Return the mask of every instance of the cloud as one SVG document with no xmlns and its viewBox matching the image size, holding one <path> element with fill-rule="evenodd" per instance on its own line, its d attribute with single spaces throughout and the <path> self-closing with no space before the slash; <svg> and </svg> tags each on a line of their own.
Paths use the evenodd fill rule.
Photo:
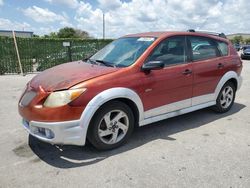
<svg viewBox="0 0 250 188">
<path fill-rule="evenodd" d="M 30 24 L 29 24 L 25 22 L 21 23 L 17 22 L 14 21 L 14 22 L 8 19 L 0 18 L 0 29 L 2 29 L 7 30 L 5 29 L 12 30 L 31 30 L 31 28 Z"/>
<path fill-rule="evenodd" d="M 67 26 L 69 26 L 84 30 L 88 32 L 93 36 L 98 38 L 102 38 L 103 13 L 105 13 L 106 37 L 111 38 L 116 38 L 129 33 L 134 33 L 152 31 L 185 30 L 189 29 L 206 30 L 229 33 L 244 32 L 250 32 L 250 26 L 249 22 L 250 18 L 250 11 L 248 11 L 248 7 L 250 7 L 250 0 L 185 0 L 132 0 L 128 1 L 116 0 L 97 0 L 97 4 L 92 1 L 74 0 L 43 0 L 54 5 L 60 5 L 66 7 L 60 12 L 54 12 L 44 7 L 32 6 L 21 10 L 25 15 L 39 24 L 42 23 L 43 25 L 34 28 L 35 32 L 39 33 L 48 31 L 52 31 L 52 29 Z M 18 26 L 22 25 L 24 23 L 18 23 Z M 39 31 L 39 27 L 43 27 L 43 29 Z"/>
<path fill-rule="evenodd" d="M 250 32 L 250 25 L 248 21 L 250 18 L 250 13 L 247 8 L 250 7 L 250 0 L 203 0 L 205 1 L 196 0 L 134 0 L 127 2 L 122 2 L 119 0 L 110 1 L 106 0 L 98 0 L 99 4 L 98 7 L 93 7 L 91 4 L 80 1 L 75 18 L 78 27 L 89 32 L 91 34 L 96 37 L 102 37 L 102 14 L 105 10 L 106 32 L 107 37 L 115 38 L 125 34 L 141 32 L 166 30 L 186 30 L 191 28 L 193 29 L 208 30 L 227 33 L 242 32 Z"/>
<path fill-rule="evenodd" d="M 34 20 L 35 22 L 42 23 L 47 24 L 45 23 L 49 23 L 58 22 L 59 21 L 61 25 L 71 25 L 68 21 L 67 17 L 59 14 L 57 14 L 47 9 L 44 9 L 36 6 L 32 6 L 22 10 L 25 16 L 29 17 L 29 18 Z"/>
<path fill-rule="evenodd" d="M 115 10 L 121 6 L 122 4 L 120 0 L 111 0 L 113 1 L 107 0 L 98 0 L 100 8 L 104 11 Z"/>
<path fill-rule="evenodd" d="M 158 0 L 136 0 L 129 2 L 124 2 L 117 6 L 116 5 L 116 9 L 109 9 L 105 11 L 106 31 L 107 37 L 111 38 L 115 38 L 128 33 L 132 33 L 139 32 L 157 30 L 165 30 L 166 26 L 170 26 L 167 23 L 163 25 L 163 19 L 167 19 L 167 17 L 162 18 L 164 16 L 160 13 L 165 11 L 166 1 Z M 98 8 L 93 8 L 90 4 L 81 2 L 80 6 L 75 17 L 79 28 L 87 31 L 91 34 L 96 37 L 102 37 L 102 7 Z"/>
<path fill-rule="evenodd" d="M 65 5 L 71 8 L 77 8 L 77 7 L 79 4 L 78 0 L 45 0 L 45 1 L 51 3 L 52 4 L 59 5 L 57 4 Z"/>
<path fill-rule="evenodd" d="M 0 18 L 0 29 L 6 30 L 10 30 L 23 31 L 23 30 L 28 31 L 34 31 L 35 35 L 36 34 L 42 35 L 46 33 L 50 33 L 57 30 L 53 26 L 43 27 L 33 27 L 29 24 L 25 22 L 19 23 L 21 22 L 14 22 L 8 19 Z"/>
<path fill-rule="evenodd" d="M 0 6 L 3 6 L 4 3 L 3 0 L 0 0 Z"/>
<path fill-rule="evenodd" d="M 88 3 L 80 2 L 80 4 L 77 10 L 76 14 L 74 18 L 76 20 L 77 24 L 77 28 L 84 30 L 88 32 L 93 36 L 95 37 L 99 36 L 99 38 L 102 34 L 102 19 L 103 13 L 101 9 L 93 9 L 93 7 Z"/>
</svg>

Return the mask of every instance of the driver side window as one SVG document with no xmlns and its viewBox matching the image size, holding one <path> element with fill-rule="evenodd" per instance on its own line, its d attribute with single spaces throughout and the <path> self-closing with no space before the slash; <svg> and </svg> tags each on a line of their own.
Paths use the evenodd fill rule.
<svg viewBox="0 0 250 188">
<path fill-rule="evenodd" d="M 178 36 L 174 37 L 168 38 L 161 42 L 154 50 L 152 54 L 148 56 L 147 62 L 152 61 L 161 61 L 164 63 L 165 67 L 168 66 L 185 63 L 187 60 L 187 55 L 185 45 L 185 37 L 183 36 Z"/>
</svg>

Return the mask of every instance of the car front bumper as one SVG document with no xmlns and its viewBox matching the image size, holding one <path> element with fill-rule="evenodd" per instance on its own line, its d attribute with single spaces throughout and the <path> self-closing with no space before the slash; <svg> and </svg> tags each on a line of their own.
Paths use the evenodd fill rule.
<svg viewBox="0 0 250 188">
<path fill-rule="evenodd" d="M 24 128 L 28 131 L 28 133 L 32 135 L 40 140 L 53 144 L 74 145 L 81 145 L 81 146 L 85 145 L 85 140 L 83 132 L 84 130 L 80 125 L 80 120 L 67 121 L 59 122 L 45 122 L 31 121 L 29 122 L 24 119 L 23 120 L 23 124 Z"/>
</svg>

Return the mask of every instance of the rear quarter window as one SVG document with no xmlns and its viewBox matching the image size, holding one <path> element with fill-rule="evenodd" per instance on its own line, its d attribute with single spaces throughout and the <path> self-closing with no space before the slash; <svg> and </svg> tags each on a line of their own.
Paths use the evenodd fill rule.
<svg viewBox="0 0 250 188">
<path fill-rule="evenodd" d="M 226 42 L 218 41 L 217 42 L 218 48 L 222 56 L 227 56 L 228 54 L 228 44 Z"/>
</svg>

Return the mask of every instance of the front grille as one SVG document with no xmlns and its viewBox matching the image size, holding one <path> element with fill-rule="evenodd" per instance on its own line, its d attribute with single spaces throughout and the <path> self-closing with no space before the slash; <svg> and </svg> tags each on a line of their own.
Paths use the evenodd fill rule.
<svg viewBox="0 0 250 188">
<path fill-rule="evenodd" d="M 30 104 L 30 103 L 34 98 L 36 96 L 36 92 L 32 91 L 27 91 L 23 96 L 20 103 L 21 103 L 22 106 L 26 106 Z"/>
</svg>

